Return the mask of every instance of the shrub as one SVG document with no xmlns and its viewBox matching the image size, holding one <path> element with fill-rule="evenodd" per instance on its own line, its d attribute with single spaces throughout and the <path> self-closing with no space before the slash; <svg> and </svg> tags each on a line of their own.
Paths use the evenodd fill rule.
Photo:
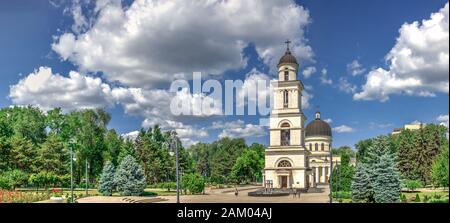
<svg viewBox="0 0 450 223">
<path fill-rule="evenodd" d="M 411 192 L 417 190 L 415 189 L 419 188 L 423 187 L 422 183 L 420 181 L 416 180 L 405 180 L 404 182 L 404 186 Z"/>
<path fill-rule="evenodd" d="M 200 193 L 203 192 L 203 191 L 205 187 L 205 182 L 203 178 L 203 177 L 196 173 L 191 173 L 184 175 L 182 179 L 182 187 L 189 190 L 192 194 Z"/>
<path fill-rule="evenodd" d="M 0 188 L 7 189 L 13 189 L 13 190 L 18 187 L 22 186 L 27 183 L 28 177 L 28 175 L 24 172 L 20 170 L 16 169 L 16 170 L 7 171 L 1 174 L 0 179 Z"/>
<path fill-rule="evenodd" d="M 117 187 L 118 192 L 124 196 L 139 195 L 143 194 L 144 190 L 146 186 L 146 180 L 142 168 L 130 154 L 123 159 L 118 168 L 115 174 L 114 181 Z"/>
<path fill-rule="evenodd" d="M 421 200 L 419 194 L 416 194 L 415 200 L 413 201 L 417 202 L 420 202 Z"/>
<path fill-rule="evenodd" d="M 114 190 L 115 186 L 114 182 L 114 178 L 115 172 L 113 164 L 109 161 L 104 165 L 103 171 L 100 178 L 100 181 L 98 189 L 99 192 L 106 196 L 111 196 Z"/>
<path fill-rule="evenodd" d="M 430 203 L 449 203 L 449 198 L 439 199 L 432 198 L 427 202 Z"/>
<path fill-rule="evenodd" d="M 423 201 L 427 203 L 430 199 L 431 198 L 427 195 L 424 195 Z"/>
<path fill-rule="evenodd" d="M 401 202 L 402 202 L 406 203 L 407 201 L 406 195 L 405 194 L 401 194 Z"/>
</svg>

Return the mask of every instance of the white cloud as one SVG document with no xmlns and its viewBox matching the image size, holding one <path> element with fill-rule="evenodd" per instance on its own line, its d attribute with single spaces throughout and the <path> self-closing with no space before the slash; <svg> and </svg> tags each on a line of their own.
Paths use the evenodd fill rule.
<svg viewBox="0 0 450 223">
<path fill-rule="evenodd" d="M 17 84 L 10 86 L 10 92 L 9 96 L 14 104 L 19 105 L 34 105 L 38 106 L 44 110 L 48 110 L 56 107 L 60 107 L 65 111 L 70 110 L 107 107 L 113 105 L 113 101 L 110 96 L 111 92 L 110 86 L 102 82 L 101 78 L 97 78 L 81 75 L 80 73 L 73 71 L 70 72 L 68 78 L 59 74 L 53 74 L 52 69 L 48 67 L 41 67 L 20 80 Z"/>
<path fill-rule="evenodd" d="M 312 66 L 305 68 L 302 73 L 304 74 L 302 75 L 306 78 L 304 79 L 307 79 L 313 74 L 316 72 L 316 68 Z"/>
<path fill-rule="evenodd" d="M 130 132 L 122 134 L 120 135 L 125 139 L 129 139 L 133 140 L 136 139 L 139 134 L 139 131 L 134 131 Z"/>
<path fill-rule="evenodd" d="M 301 59 L 312 61 L 313 53 L 304 36 L 304 28 L 310 21 L 309 12 L 301 6 L 295 4 L 293 0 L 267 1 L 250 0 L 246 1 L 236 0 L 223 1 L 215 0 L 175 0 L 171 1 L 159 0 L 150 1 L 136 0 L 128 7 L 123 7 L 119 1 L 98 1 L 93 15 L 83 15 L 88 18 L 82 17 L 77 7 L 73 7 L 74 27 L 84 27 L 87 19 L 90 25 L 86 31 L 79 34 L 68 32 L 58 35 L 51 48 L 60 55 L 63 60 L 69 60 L 79 67 L 82 72 L 102 72 L 109 81 L 117 81 L 132 87 L 149 87 L 172 81 L 175 75 L 181 76 L 188 75 L 195 71 L 218 74 L 230 69 L 241 68 L 245 63 L 241 52 L 248 43 L 254 43 L 258 53 L 273 69 L 284 50 L 282 43 L 285 38 L 292 38 L 292 52 Z"/>
<path fill-rule="evenodd" d="M 322 120 L 326 122 L 329 124 L 330 124 L 334 121 L 333 120 L 329 118 L 327 119 Z"/>
<path fill-rule="evenodd" d="M 322 84 L 330 85 L 334 82 L 332 80 L 327 77 L 327 72 L 328 74 L 327 68 L 326 70 L 325 68 L 321 70 L 321 75 L 320 80 Z"/>
<path fill-rule="evenodd" d="M 362 67 L 358 60 L 353 60 L 351 63 L 347 64 L 347 72 L 351 74 L 352 76 L 356 76 L 365 72 L 366 70 L 366 69 Z"/>
<path fill-rule="evenodd" d="M 333 127 L 333 131 L 337 132 L 338 133 L 345 133 L 354 132 L 354 129 L 353 128 L 346 125 L 340 125 L 342 126 L 338 126 L 334 128 Z"/>
<path fill-rule="evenodd" d="M 239 137 L 261 137 L 267 135 L 266 129 L 263 126 L 251 124 L 246 124 L 241 120 L 236 120 L 238 121 L 233 121 L 229 123 L 224 123 L 224 122 L 213 124 L 213 127 L 223 127 L 223 131 L 219 134 L 219 138 L 228 137 L 236 138 Z"/>
<path fill-rule="evenodd" d="M 372 129 L 383 129 L 388 128 L 393 126 L 393 124 L 389 123 L 380 123 L 370 122 L 369 124 L 369 128 Z"/>
<path fill-rule="evenodd" d="M 433 13 L 430 18 L 421 22 L 416 21 L 410 24 L 406 23 L 399 30 L 400 35 L 397 39 L 396 44 L 386 56 L 386 62 L 390 65 L 388 69 L 379 68 L 371 70 L 367 76 L 367 82 L 362 86 L 362 91 L 353 95 L 354 100 L 374 100 L 387 101 L 390 94 L 402 94 L 426 97 L 431 97 L 440 92 L 448 94 L 449 90 L 449 2 L 437 13 Z"/>
<path fill-rule="evenodd" d="M 344 77 L 340 77 L 339 80 L 339 84 L 338 86 L 339 90 L 348 93 L 355 93 L 357 89 L 357 86 L 348 82 L 348 79 Z"/>
<path fill-rule="evenodd" d="M 236 120 L 234 121 L 227 122 L 221 121 L 214 121 L 211 126 L 210 128 L 213 129 L 231 129 L 240 128 L 244 126 L 245 124 L 245 122 L 241 120 Z"/>
<path fill-rule="evenodd" d="M 439 124 L 447 127 L 448 129 L 449 125 L 449 115 L 439 115 L 436 119 L 439 123 Z"/>
</svg>

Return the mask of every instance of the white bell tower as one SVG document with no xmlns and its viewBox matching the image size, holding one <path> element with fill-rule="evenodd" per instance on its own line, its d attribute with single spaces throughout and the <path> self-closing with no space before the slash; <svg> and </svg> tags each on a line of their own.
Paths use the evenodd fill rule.
<svg viewBox="0 0 450 223">
<path fill-rule="evenodd" d="M 305 117 L 301 108 L 301 98 L 304 87 L 301 81 L 297 79 L 298 69 L 299 65 L 296 59 L 290 51 L 289 47 L 290 41 L 285 42 L 287 45 L 286 52 L 281 58 L 278 64 L 278 80 L 274 84 L 274 106 L 271 113 L 270 120 L 270 143 L 265 155 L 264 182 L 274 188 L 308 188 L 308 178 L 306 170 L 308 169 L 308 161 L 307 157 L 310 153 L 304 146 L 305 133 L 304 129 Z"/>
</svg>

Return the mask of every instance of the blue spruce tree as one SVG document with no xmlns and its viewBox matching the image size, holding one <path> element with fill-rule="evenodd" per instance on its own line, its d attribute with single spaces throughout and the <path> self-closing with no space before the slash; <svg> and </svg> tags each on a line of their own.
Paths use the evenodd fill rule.
<svg viewBox="0 0 450 223">
<path fill-rule="evenodd" d="M 356 202 L 374 202 L 373 190 L 369 171 L 370 171 L 367 165 L 367 164 L 362 163 L 358 163 L 352 183 L 352 200 Z"/>
<path fill-rule="evenodd" d="M 398 171 L 396 169 L 393 157 L 390 153 L 386 153 L 381 156 L 378 162 L 374 165 L 373 182 L 374 198 L 376 203 L 389 203 L 398 202 L 400 197 L 400 179 Z"/>
<path fill-rule="evenodd" d="M 103 168 L 103 170 L 100 179 L 98 191 L 105 196 L 111 196 L 114 190 L 115 185 L 114 182 L 115 173 L 114 166 L 110 161 L 108 161 Z"/>
<path fill-rule="evenodd" d="M 118 191 L 121 195 L 126 196 L 137 196 L 143 194 L 144 190 L 146 186 L 146 179 L 143 171 L 139 164 L 136 162 L 135 158 L 128 154 L 121 162 L 117 171 L 115 175 L 115 182 Z"/>
</svg>

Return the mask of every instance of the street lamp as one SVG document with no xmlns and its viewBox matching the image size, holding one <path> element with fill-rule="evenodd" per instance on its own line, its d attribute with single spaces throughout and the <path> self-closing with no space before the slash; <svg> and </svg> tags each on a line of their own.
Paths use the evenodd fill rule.
<svg viewBox="0 0 450 223">
<path fill-rule="evenodd" d="M 74 199 L 73 192 L 74 188 L 73 187 L 73 162 L 75 158 L 74 157 L 73 151 L 73 147 L 76 142 L 76 139 L 72 138 L 69 142 L 70 152 L 70 165 L 71 181 L 71 203 L 74 203 Z"/>
<path fill-rule="evenodd" d="M 176 181 L 177 199 L 177 203 L 180 203 L 180 192 L 179 167 L 179 159 L 178 144 L 178 140 L 176 136 L 176 132 L 174 131 L 171 132 L 170 143 L 171 147 L 174 148 L 171 146 L 175 146 L 176 167 Z"/>
<path fill-rule="evenodd" d="M 88 160 L 86 157 L 85 164 L 85 173 L 86 177 L 85 175 L 86 179 L 86 197 L 88 194 L 88 190 L 89 186 L 88 188 L 89 181 L 88 178 L 89 180 L 88 175 L 88 171 L 89 165 Z"/>
<path fill-rule="evenodd" d="M 333 200 L 332 194 L 332 190 L 333 192 L 332 187 L 333 189 L 332 184 L 332 180 L 333 164 L 332 155 L 332 151 L 330 151 L 330 174 L 329 172 L 330 176 L 329 180 L 330 190 L 330 205 L 332 202 L 332 198 Z M 328 148 L 331 148 L 331 144 L 330 147 Z"/>
</svg>

